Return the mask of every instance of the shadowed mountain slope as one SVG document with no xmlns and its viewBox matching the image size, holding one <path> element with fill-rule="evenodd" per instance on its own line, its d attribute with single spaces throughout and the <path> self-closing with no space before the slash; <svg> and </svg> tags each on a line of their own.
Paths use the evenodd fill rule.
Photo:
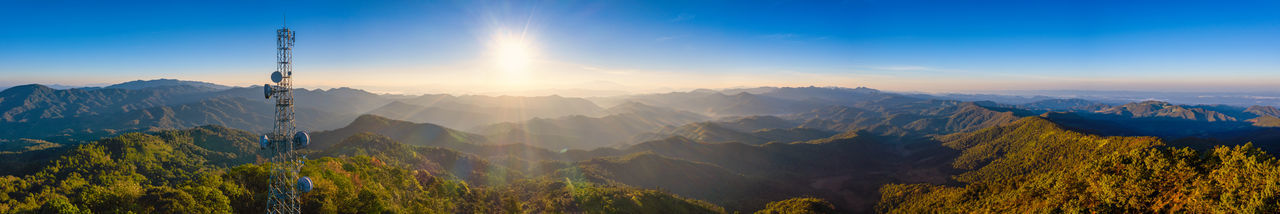
<svg viewBox="0 0 1280 214">
<path fill-rule="evenodd" d="M 869 212 L 879 197 L 877 190 L 880 185 L 893 182 L 946 182 L 935 178 L 947 176 L 943 163 L 930 160 L 947 159 L 948 151 L 934 151 L 938 144 L 919 139 L 908 140 L 895 137 L 876 136 L 864 132 L 865 135 L 850 134 L 826 139 L 799 143 L 772 143 L 761 145 L 750 145 L 739 143 L 701 143 L 681 136 L 641 143 L 620 150 L 612 149 L 600 149 L 592 151 L 569 151 L 565 155 L 577 157 L 597 157 L 620 156 L 640 153 L 639 159 L 607 159 L 606 164 L 624 160 L 641 160 L 652 161 L 654 165 L 669 164 L 663 161 L 654 160 L 656 156 L 719 167 L 746 178 L 725 178 L 734 181 L 705 186 L 712 189 L 731 185 L 730 191 L 744 194 L 730 195 L 719 195 L 702 188 L 682 189 L 675 187 L 686 187 L 677 181 L 656 180 L 652 181 L 639 181 L 621 177 L 609 179 L 625 184 L 667 189 L 679 194 L 719 203 L 732 210 L 760 210 L 765 203 L 805 195 L 816 196 L 829 199 L 843 209 L 855 212 Z M 683 167 L 648 167 L 650 176 L 655 178 L 668 177 L 689 178 L 684 182 L 713 183 L 717 181 L 698 180 L 705 177 L 686 177 L 687 172 L 677 170 Z M 611 169 L 604 172 L 623 171 L 631 169 Z M 930 155 L 911 155 L 915 152 L 924 152 Z M 900 148 L 901 145 L 915 145 Z"/>
<path fill-rule="evenodd" d="M 819 139 L 830 137 L 838 133 L 837 132 L 808 128 L 768 128 L 756 129 L 753 131 L 740 131 L 745 129 L 741 123 L 727 122 L 701 122 L 697 123 L 692 123 L 682 126 L 664 129 L 655 133 L 644 136 L 650 140 L 659 139 L 664 136 L 683 136 L 701 142 L 717 143 L 726 142 L 736 142 L 753 145 L 757 145 L 772 142 L 786 143 Z M 730 128 L 730 127 L 738 126 L 738 128 Z M 787 125 L 782 125 L 781 127 L 787 127 Z"/>
<path fill-rule="evenodd" d="M 339 143 L 349 136 L 365 132 L 371 132 L 390 137 L 408 145 L 453 148 L 467 147 L 477 143 L 483 143 L 485 140 L 483 136 L 463 132 L 432 124 L 421 124 L 395 120 L 373 115 L 361 115 L 345 127 L 333 130 L 312 133 L 313 139 L 311 147 L 318 150 L 324 150 Z"/>
<path fill-rule="evenodd" d="M 646 105 L 632 102 L 619 105 L 606 110 L 608 115 L 600 117 L 593 117 L 578 115 L 547 119 L 537 118 L 517 123 L 503 123 L 480 127 L 472 131 L 486 135 L 492 142 L 513 143 L 522 143 L 552 149 L 592 149 L 602 147 L 612 147 L 633 143 L 637 136 L 644 133 L 655 131 L 663 127 L 676 125 L 705 120 L 707 117 L 694 113 Z"/>
<path fill-rule="evenodd" d="M 1040 110 L 1057 111 L 1097 111 L 1110 108 L 1112 106 L 1100 102 L 1082 99 L 1047 99 L 1020 105 L 1021 108 Z"/>
<path fill-rule="evenodd" d="M 774 116 L 763 115 L 755 115 L 757 116 L 734 117 L 726 118 L 716 121 L 716 123 L 726 128 L 727 128 L 742 132 L 750 132 L 765 129 L 780 129 L 793 128 L 799 125 L 798 123 Z"/>
<path fill-rule="evenodd" d="M 788 190 L 764 180 L 745 176 L 711 164 L 669 158 L 649 152 L 621 156 L 591 159 L 575 163 L 573 167 L 557 171 L 557 177 L 568 177 L 583 176 L 586 180 L 598 183 L 611 183 L 651 189 L 662 189 L 687 197 L 703 199 L 716 204 L 736 208 L 766 203 L 766 201 L 741 196 L 769 194 Z"/>
<path fill-rule="evenodd" d="M 363 132 L 349 136 L 337 144 L 329 147 L 318 155 L 332 157 L 359 156 L 370 156 L 383 163 L 414 170 L 424 170 L 436 175 L 447 175 L 451 179 L 463 180 L 475 185 L 495 185 L 508 183 L 523 177 L 519 171 L 512 171 L 500 166 L 494 165 L 483 159 L 472 155 L 445 148 L 415 146 L 403 144 L 388 137 L 370 132 Z"/>
<path fill-rule="evenodd" d="M 411 104 L 400 101 L 394 101 L 371 111 L 367 113 L 392 119 L 417 122 L 438 124 L 449 127 L 464 128 L 462 129 L 494 123 L 502 120 L 495 115 L 474 111 L 480 109 L 456 109 L 437 107 L 428 107 Z"/>
</svg>

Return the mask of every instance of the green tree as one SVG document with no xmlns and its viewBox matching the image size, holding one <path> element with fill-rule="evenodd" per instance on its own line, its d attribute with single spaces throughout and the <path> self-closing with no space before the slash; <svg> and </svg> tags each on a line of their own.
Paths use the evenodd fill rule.
<svg viewBox="0 0 1280 214">
<path fill-rule="evenodd" d="M 833 205 L 824 199 L 809 197 L 803 197 L 801 198 L 793 198 L 781 201 L 770 202 L 765 206 L 767 207 L 754 213 L 758 214 L 814 214 L 837 213 Z"/>
</svg>

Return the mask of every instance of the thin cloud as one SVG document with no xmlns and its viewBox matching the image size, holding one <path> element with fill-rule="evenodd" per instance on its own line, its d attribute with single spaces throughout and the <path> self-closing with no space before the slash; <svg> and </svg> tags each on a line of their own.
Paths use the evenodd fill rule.
<svg viewBox="0 0 1280 214">
<path fill-rule="evenodd" d="M 941 68 L 924 66 L 908 65 L 898 65 L 896 66 L 886 66 L 866 67 L 871 70 L 882 71 L 909 72 L 965 72 L 962 70 L 947 69 Z"/>
<path fill-rule="evenodd" d="M 790 33 L 776 33 L 778 34 L 773 34 L 765 35 L 761 36 L 762 38 L 778 40 L 782 40 L 794 38 L 798 37 L 798 35 Z"/>
<path fill-rule="evenodd" d="M 692 20 L 697 17 L 696 16 L 696 15 L 686 13 L 682 13 L 676 16 L 676 17 L 669 20 L 671 22 L 678 22 Z"/>
<path fill-rule="evenodd" d="M 881 70 L 894 71 L 932 71 L 939 70 L 934 68 L 922 66 L 885 66 L 883 67 L 874 67 L 873 69 Z"/>
<path fill-rule="evenodd" d="M 598 72 L 616 75 L 628 75 L 632 74 L 633 71 L 627 70 L 622 70 L 608 69 L 590 66 L 585 66 L 580 66 L 580 68 L 584 70 Z"/>
<path fill-rule="evenodd" d="M 825 40 L 829 38 L 828 36 L 807 35 L 803 34 L 789 33 L 777 33 L 773 34 L 761 35 L 757 37 L 764 39 L 785 43 L 798 44 L 804 44 L 815 41 Z"/>
<path fill-rule="evenodd" d="M 680 38 L 684 37 L 686 36 L 662 36 L 664 37 L 659 37 L 654 40 L 658 42 L 663 42 Z"/>
</svg>

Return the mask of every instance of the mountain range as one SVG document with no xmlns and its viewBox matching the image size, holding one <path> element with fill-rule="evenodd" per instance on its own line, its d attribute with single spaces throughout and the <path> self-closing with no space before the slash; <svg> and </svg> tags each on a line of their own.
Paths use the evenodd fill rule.
<svg viewBox="0 0 1280 214">
<path fill-rule="evenodd" d="M 942 96 L 892 93 L 866 88 L 808 87 L 763 87 L 585 98 L 553 96 L 401 95 L 376 94 L 356 89 L 295 90 L 297 125 L 311 133 L 313 143 L 301 152 L 309 156 L 301 173 L 314 176 L 317 192 L 303 197 L 305 210 L 320 212 L 402 212 L 412 209 L 446 212 L 678 212 L 715 213 L 786 209 L 801 203 L 811 209 L 856 213 L 1105 211 L 1109 212 L 1273 212 L 1277 197 L 1264 194 L 1276 188 L 1280 167 L 1265 151 L 1280 152 L 1280 110 L 1274 107 L 1174 103 L 1150 100 L 1124 103 L 1060 97 L 997 101 L 948 99 Z M 254 140 L 271 126 L 274 107 L 252 87 L 229 87 L 197 82 L 164 79 L 132 82 L 98 88 L 55 89 L 39 85 L 16 86 L 0 91 L 0 180 L 10 181 L 0 185 L 0 212 L 39 211 L 62 202 L 78 209 L 150 212 L 233 212 L 260 209 L 264 158 Z M 103 202 L 112 200 L 139 202 L 134 208 Z M 165 206 L 196 201 L 208 202 L 185 207 Z M 84 179 L 92 179 L 91 185 L 78 185 Z"/>
</svg>

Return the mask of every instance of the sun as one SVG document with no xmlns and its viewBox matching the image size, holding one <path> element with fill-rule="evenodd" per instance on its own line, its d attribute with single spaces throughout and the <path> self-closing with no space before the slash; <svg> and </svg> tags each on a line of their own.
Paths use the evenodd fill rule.
<svg viewBox="0 0 1280 214">
<path fill-rule="evenodd" d="M 499 68 L 507 72 L 527 72 L 533 57 L 533 51 L 528 41 L 522 35 L 511 35 L 499 34 L 494 40 L 491 49 L 494 64 Z"/>
<path fill-rule="evenodd" d="M 526 30 L 513 31 L 499 28 L 492 34 L 487 43 L 487 61 L 493 71 L 490 82 L 495 87 L 512 90 L 523 89 L 540 83 L 540 78 L 535 74 L 540 66 L 544 63 L 540 57 L 538 49 L 534 39 Z"/>
</svg>

